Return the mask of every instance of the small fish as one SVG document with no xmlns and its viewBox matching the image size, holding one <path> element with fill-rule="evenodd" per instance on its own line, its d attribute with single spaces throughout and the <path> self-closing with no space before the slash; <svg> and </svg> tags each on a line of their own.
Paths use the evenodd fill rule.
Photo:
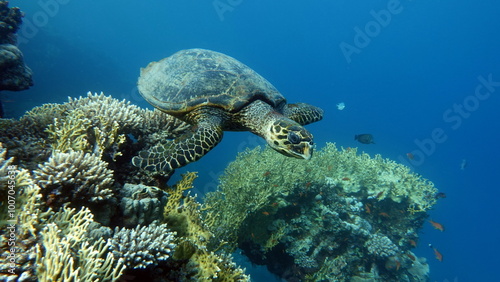
<svg viewBox="0 0 500 282">
<path fill-rule="evenodd" d="M 406 155 L 409 160 L 414 160 L 414 155 L 411 153 L 407 153 Z"/>
<path fill-rule="evenodd" d="M 351 179 L 347 177 L 342 178 L 343 181 L 350 181 Z"/>
<path fill-rule="evenodd" d="M 411 246 L 416 247 L 417 247 L 417 244 L 415 240 L 410 239 L 410 240 L 407 241 L 409 242 Z"/>
<path fill-rule="evenodd" d="M 437 260 L 439 260 L 441 263 L 443 260 L 443 255 L 435 248 L 433 248 L 433 250 Z"/>
<path fill-rule="evenodd" d="M 413 255 L 409 253 L 406 253 L 406 254 L 408 257 L 409 258 L 413 261 L 417 260 L 415 259 L 417 258 Z"/>
<path fill-rule="evenodd" d="M 466 159 L 463 159 L 461 163 L 460 168 L 461 170 L 465 170 L 465 169 L 467 165 L 467 163 Z"/>
<path fill-rule="evenodd" d="M 445 198 L 446 198 L 446 194 L 442 192 L 438 192 L 435 196 L 436 199 Z"/>
<path fill-rule="evenodd" d="M 380 212 L 379 215 L 383 217 L 388 218 L 390 217 L 388 213 L 384 212 Z"/>
<path fill-rule="evenodd" d="M 432 220 L 429 220 L 429 221 L 434 228 L 443 232 L 445 229 L 443 225 L 439 223 Z"/>
<path fill-rule="evenodd" d="M 382 191 L 376 194 L 377 195 L 372 195 L 367 198 L 367 199 L 372 200 L 372 199 L 376 199 L 380 200 L 380 199 L 382 196 L 384 192 L 385 191 Z"/>
<path fill-rule="evenodd" d="M 366 213 L 370 214 L 371 213 L 371 209 L 369 204 L 368 203 L 364 203 L 366 204 L 364 205 Z"/>
<path fill-rule="evenodd" d="M 266 211 L 265 211 L 263 212 L 262 213 L 262 214 L 267 216 L 271 214 L 270 213 Z"/>
<path fill-rule="evenodd" d="M 344 109 L 345 107 L 345 103 L 341 102 L 342 103 L 339 103 L 336 105 L 338 110 L 340 110 L 340 111 Z"/>
<path fill-rule="evenodd" d="M 374 139 L 372 134 L 357 134 L 359 135 L 355 135 L 354 139 L 363 144 L 375 144 Z"/>
</svg>

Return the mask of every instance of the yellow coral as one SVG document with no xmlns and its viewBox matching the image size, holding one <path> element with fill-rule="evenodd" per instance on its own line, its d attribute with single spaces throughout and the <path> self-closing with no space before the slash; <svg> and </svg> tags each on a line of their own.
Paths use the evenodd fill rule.
<svg viewBox="0 0 500 282">
<path fill-rule="evenodd" d="M 42 242 L 37 247 L 36 259 L 37 265 L 36 271 L 39 281 L 43 282 L 48 281 L 113 281 L 119 278 L 125 267 L 122 259 L 117 260 L 109 250 L 111 245 L 101 238 L 91 244 L 85 237 L 88 225 L 93 221 L 93 214 L 86 208 L 82 208 L 79 212 L 75 213 L 75 209 L 65 208 L 48 219 L 49 223 L 41 230 Z"/>
<path fill-rule="evenodd" d="M 164 219 L 171 229 L 177 232 L 177 246 L 174 253 L 174 259 L 184 260 L 188 259 L 187 268 L 196 271 L 195 277 L 196 281 L 249 281 L 249 277 L 244 274 L 244 271 L 231 262 L 229 257 L 223 257 L 208 249 L 207 245 L 212 234 L 208 230 L 201 218 L 200 205 L 192 195 L 184 195 L 184 191 L 193 188 L 192 184 L 197 175 L 193 172 L 188 172 L 182 176 L 182 179 L 177 183 L 173 189 L 167 190 L 169 197 L 168 201 L 164 209 Z"/>
<path fill-rule="evenodd" d="M 81 110 L 75 110 L 70 112 L 67 116 L 61 119 L 55 118 L 53 123 L 49 125 L 46 131 L 49 135 L 49 138 L 53 151 L 66 152 L 70 150 L 83 151 L 88 150 L 89 146 L 87 134 L 87 131 L 91 123 L 89 119 L 87 119 Z"/>
<path fill-rule="evenodd" d="M 184 197 L 183 192 L 193 187 L 192 184 L 197 175 L 195 172 L 189 172 L 184 175 L 177 185 L 172 189 L 166 190 L 169 194 L 169 198 L 164 208 L 164 219 L 174 231 L 176 231 L 179 237 L 183 237 L 188 239 L 198 245 L 204 245 L 208 240 L 211 235 L 205 227 L 200 214 L 200 204 L 196 202 L 195 198 L 189 194 Z"/>
</svg>

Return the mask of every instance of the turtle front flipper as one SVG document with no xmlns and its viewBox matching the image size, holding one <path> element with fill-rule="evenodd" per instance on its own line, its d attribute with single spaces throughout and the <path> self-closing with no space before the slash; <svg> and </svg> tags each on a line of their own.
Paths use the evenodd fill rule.
<svg viewBox="0 0 500 282">
<path fill-rule="evenodd" d="M 283 115 L 295 121 L 301 125 L 306 125 L 315 122 L 320 121 L 323 117 L 324 111 L 317 107 L 308 104 L 302 103 L 298 103 L 294 104 L 286 104 L 283 110 Z"/>
<path fill-rule="evenodd" d="M 161 143 L 145 151 L 141 151 L 138 156 L 136 156 L 131 160 L 134 166 L 153 171 L 172 171 L 177 168 L 182 167 L 190 163 L 198 160 L 212 149 L 222 140 L 223 134 L 222 128 L 218 125 L 211 123 L 201 123 L 194 126 L 192 131 L 189 131 L 172 141 L 163 144 Z"/>
</svg>

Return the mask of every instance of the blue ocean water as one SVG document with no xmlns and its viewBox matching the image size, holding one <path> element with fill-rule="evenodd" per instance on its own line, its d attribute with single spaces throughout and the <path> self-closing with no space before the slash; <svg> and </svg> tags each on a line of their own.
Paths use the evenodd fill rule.
<svg viewBox="0 0 500 282">
<path fill-rule="evenodd" d="M 431 270 L 431 281 L 494 281 L 499 279 L 497 267 L 500 263 L 499 176 L 500 104 L 500 4 L 494 1 L 413 1 L 409 0 L 359 1 L 319 1 L 208 0 L 204 1 L 182 0 L 163 1 L 55 0 L 22 1 L 11 0 L 10 6 L 19 6 L 25 13 L 25 23 L 19 34 L 19 45 L 34 73 L 35 86 L 29 91 L 2 93 L 8 117 L 17 117 L 34 106 L 51 102 L 65 102 L 68 96 L 84 96 L 88 91 L 99 92 L 145 107 L 150 107 L 139 95 L 135 86 L 140 68 L 182 49 L 198 47 L 223 52 L 245 63 L 269 80 L 292 102 L 305 102 L 320 106 L 325 110 L 325 120 L 308 126 L 320 148 L 326 142 L 336 142 L 338 146 L 353 147 L 410 165 L 414 171 L 433 181 L 447 196 L 430 212 L 431 218 L 446 225 L 444 233 L 425 225 L 416 255 L 427 257 Z M 215 189 L 218 176 L 238 152 L 264 142 L 249 133 L 226 133 L 223 142 L 201 160 L 181 170 L 200 171 L 196 184 L 199 194 Z M 374 134 L 376 144 L 364 145 L 356 142 L 352 136 L 361 133 Z M 250 270 L 256 282 L 269 276 L 264 268 Z M 428 244 L 437 247 L 444 255 L 443 263 L 436 260 Z M 346 106 L 341 112 L 335 105 L 343 101 Z M 407 159 L 407 153 L 413 153 L 414 160 Z M 461 170 L 463 159 L 468 164 Z"/>
</svg>

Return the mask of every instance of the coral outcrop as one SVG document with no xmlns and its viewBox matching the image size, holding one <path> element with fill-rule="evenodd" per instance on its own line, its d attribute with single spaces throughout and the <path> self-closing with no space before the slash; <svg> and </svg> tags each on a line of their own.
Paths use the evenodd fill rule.
<svg viewBox="0 0 500 282">
<path fill-rule="evenodd" d="M 218 191 L 206 194 L 204 219 L 217 239 L 229 242 L 224 247 L 232 251 L 237 247 L 243 250 L 253 263 L 267 265 L 271 271 L 287 280 L 328 281 L 351 281 L 360 277 L 374 280 L 399 281 L 407 277 L 414 262 L 411 255 L 407 255 L 413 247 L 409 242 L 418 240 L 417 232 L 427 216 L 425 212 L 435 204 L 436 189 L 432 183 L 411 172 L 406 167 L 377 155 L 373 158 L 366 154 L 358 154 L 356 149 L 338 149 L 332 143 L 318 151 L 313 159 L 307 162 L 275 155 L 271 150 L 258 148 L 241 153 L 228 167 L 221 177 Z M 418 277 L 423 281 L 427 274 Z"/>
<path fill-rule="evenodd" d="M 22 23 L 23 14 L 18 7 L 8 8 L 8 1 L 0 1 L 0 91 L 3 90 L 18 91 L 27 89 L 33 85 L 32 72 L 30 68 L 25 65 L 22 52 L 15 46 L 17 41 L 15 35 L 15 34 Z"/>
</svg>

